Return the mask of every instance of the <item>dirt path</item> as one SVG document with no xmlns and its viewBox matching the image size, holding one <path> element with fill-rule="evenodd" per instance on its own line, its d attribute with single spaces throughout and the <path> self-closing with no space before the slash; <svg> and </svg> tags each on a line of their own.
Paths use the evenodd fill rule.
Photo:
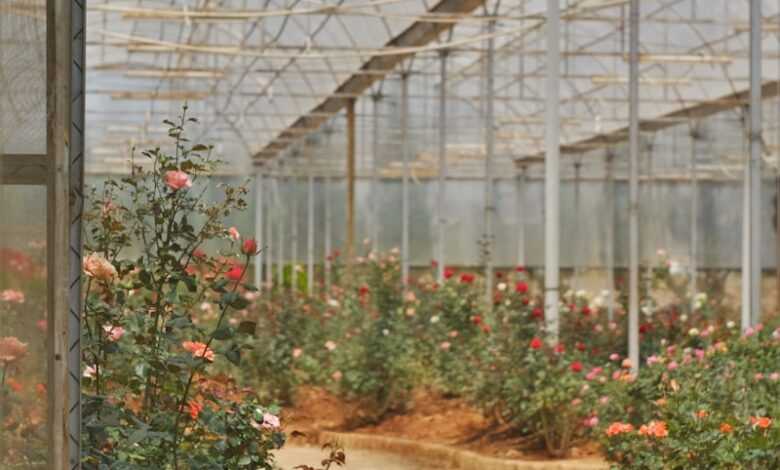
<svg viewBox="0 0 780 470">
<path fill-rule="evenodd" d="M 343 467 L 337 467 L 341 470 L 443 470 L 437 467 L 421 464 L 395 455 L 380 452 L 357 450 L 347 450 L 347 465 Z M 285 446 L 282 450 L 276 453 L 278 463 L 282 470 L 292 470 L 295 466 L 303 464 L 317 466 L 325 454 L 317 448 L 311 447 Z"/>
</svg>

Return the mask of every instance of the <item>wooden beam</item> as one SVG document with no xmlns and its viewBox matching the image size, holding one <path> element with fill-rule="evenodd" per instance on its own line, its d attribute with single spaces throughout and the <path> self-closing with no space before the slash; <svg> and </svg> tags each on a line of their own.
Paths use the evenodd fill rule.
<svg viewBox="0 0 780 470">
<path fill-rule="evenodd" d="M 397 36 L 389 41 L 384 47 L 389 48 L 424 46 L 434 40 L 443 32 L 452 28 L 455 24 L 416 21 Z M 277 140 L 290 137 L 296 135 L 292 129 L 305 128 L 319 128 L 327 119 L 313 116 L 314 113 L 330 113 L 334 114 L 345 108 L 349 102 L 349 98 L 339 98 L 332 96 L 327 98 L 312 110 L 308 115 L 302 116 L 293 123 L 288 129 L 277 136 Z M 363 73 L 353 75 L 344 82 L 335 90 L 334 94 L 360 95 L 377 81 L 385 76 L 381 74 L 367 74 Z M 435 14 L 467 14 L 483 4 L 485 0 L 441 0 L 428 12 Z M 378 71 L 386 74 L 414 54 L 374 56 L 362 65 L 359 71 Z M 255 158 L 272 153 L 267 151 L 275 148 L 272 141 L 265 149 L 255 155 Z M 279 150 L 286 148 L 288 144 L 283 144 Z M 278 154 L 277 150 L 272 155 Z"/>
<path fill-rule="evenodd" d="M 640 121 L 639 126 L 641 132 L 655 132 L 678 125 L 682 122 L 698 120 L 741 106 L 747 106 L 749 95 L 749 89 L 738 92 L 678 109 L 655 118 L 648 118 Z M 628 127 L 623 127 L 610 132 L 597 135 L 573 143 L 561 145 L 561 153 L 568 154 L 581 154 L 585 151 L 615 145 L 627 141 L 628 135 Z M 774 98 L 780 95 L 780 80 L 763 83 L 762 90 L 762 95 L 764 99 Z M 516 159 L 517 165 L 530 158 L 543 157 L 542 152 L 528 156 Z"/>
<path fill-rule="evenodd" d="M 44 186 L 47 182 L 47 172 L 48 168 L 46 155 L 38 155 L 4 154 L 0 154 L 0 184 L 9 185 L 39 185 Z"/>
</svg>

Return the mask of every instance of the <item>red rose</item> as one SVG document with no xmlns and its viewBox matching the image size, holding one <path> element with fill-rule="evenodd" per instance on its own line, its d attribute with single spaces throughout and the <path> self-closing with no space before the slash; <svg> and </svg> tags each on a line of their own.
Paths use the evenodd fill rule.
<svg viewBox="0 0 780 470">
<path fill-rule="evenodd" d="M 583 307 L 581 311 L 582 315 L 587 316 L 591 314 L 592 312 L 592 311 L 590 307 L 586 305 L 586 306 Z"/>
<path fill-rule="evenodd" d="M 532 316 L 537 319 L 541 319 L 544 317 L 544 313 L 541 307 L 535 307 L 532 312 Z"/>
<path fill-rule="evenodd" d="M 481 324 L 482 320 L 481 316 L 477 315 L 471 317 L 471 320 L 473 324 L 477 325 Z"/>
<path fill-rule="evenodd" d="M 497 273 L 495 274 L 497 279 L 502 279 L 503 277 L 503 273 L 499 272 L 495 272 Z"/>
<path fill-rule="evenodd" d="M 250 238 L 245 240 L 242 245 L 242 250 L 241 248 L 242 253 L 248 256 L 252 256 L 256 255 L 258 251 L 258 247 L 255 239 Z"/>
<path fill-rule="evenodd" d="M 206 253 L 200 248 L 197 248 L 193 251 L 192 256 L 196 258 L 201 259 L 206 257 Z"/>
<path fill-rule="evenodd" d="M 438 262 L 435 260 L 431 260 L 431 267 L 435 269 L 436 268 L 438 267 Z"/>
<path fill-rule="evenodd" d="M 455 272 L 452 268 L 448 267 L 447 266 L 444 270 L 443 274 L 445 279 L 449 279 L 453 277 L 455 273 Z"/>
<path fill-rule="evenodd" d="M 240 266 L 233 266 L 231 269 L 226 272 L 225 276 L 230 280 L 235 281 L 239 281 L 242 279 L 244 272 L 243 268 Z"/>
<path fill-rule="evenodd" d="M 558 343 L 555 347 L 554 351 L 559 354 L 561 354 L 565 352 L 565 345 L 561 343 Z"/>
<path fill-rule="evenodd" d="M 523 266 L 517 266 L 515 270 L 519 273 L 525 272 L 525 267 Z"/>
<path fill-rule="evenodd" d="M 530 302 L 530 299 L 526 297 L 524 297 L 521 301 L 523 305 L 528 306 Z"/>
<path fill-rule="evenodd" d="M 652 330 L 652 325 L 648 323 L 646 323 L 639 326 L 639 333 L 643 334 L 647 333 Z"/>
<path fill-rule="evenodd" d="M 359 294 L 361 297 L 367 295 L 369 292 L 369 287 L 365 285 L 361 285 L 359 289 Z"/>
<path fill-rule="evenodd" d="M 460 282 L 466 284 L 470 284 L 475 280 L 475 276 L 473 274 L 469 273 L 463 273 L 460 277 Z"/>
<path fill-rule="evenodd" d="M 482 331 L 487 334 L 489 334 L 491 331 L 491 327 L 488 325 L 483 325 L 482 327 Z"/>
<path fill-rule="evenodd" d="M 586 350 L 586 348 L 585 344 L 581 342 L 577 342 L 576 345 L 577 350 L 582 352 Z"/>
<path fill-rule="evenodd" d="M 515 287 L 515 291 L 518 293 L 524 294 L 528 292 L 528 287 L 527 283 L 522 281 L 518 281 Z"/>
<path fill-rule="evenodd" d="M 535 337 L 531 340 L 530 345 L 530 347 L 535 350 L 537 350 L 541 348 L 543 344 L 541 339 L 537 337 Z"/>
<path fill-rule="evenodd" d="M 582 363 L 578 361 L 576 361 L 571 363 L 570 368 L 572 372 L 578 373 L 582 371 L 583 367 Z"/>
</svg>

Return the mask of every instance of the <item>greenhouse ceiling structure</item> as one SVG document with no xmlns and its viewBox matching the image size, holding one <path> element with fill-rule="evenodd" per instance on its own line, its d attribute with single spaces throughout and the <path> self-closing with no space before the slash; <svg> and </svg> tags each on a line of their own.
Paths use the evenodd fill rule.
<svg viewBox="0 0 780 470">
<path fill-rule="evenodd" d="M 186 112 L 199 120 L 189 138 L 213 146 L 214 155 L 227 163 L 217 178 L 253 181 L 251 213 L 236 223 L 253 232 L 268 253 L 254 268 L 254 280 L 262 289 L 283 278 L 285 263 L 300 263 L 313 280 L 315 265 L 324 263 L 329 277 L 332 252 L 341 247 L 351 258 L 362 254 L 361 240 L 374 249 L 399 249 L 404 279 L 433 260 L 442 279 L 446 265 L 478 266 L 487 273 L 517 265 L 536 267 L 544 276 L 548 329 L 556 334 L 562 270 L 573 271 L 566 286 L 577 287 L 579 273 L 597 266 L 607 273 L 604 285 L 613 290 L 615 268 L 628 272 L 631 359 L 637 364 L 640 270 L 660 247 L 686 259 L 689 272 L 719 267 L 740 272 L 742 324 L 745 329 L 761 319 L 763 270 L 780 270 L 772 198 L 780 187 L 780 2 L 767 0 L 141 0 L 98 1 L 1 0 L 0 13 L 0 180 L 7 188 L 2 216 L 25 221 L 18 191 L 38 191 L 43 216 L 34 227 L 49 242 L 47 308 L 56 358 L 50 357 L 49 370 L 61 388 L 78 379 L 78 321 L 62 312 L 78 312 L 82 183 L 130 173 L 135 165 L 145 165 L 141 150 L 173 145 L 165 121 Z M 66 425 L 51 417 L 52 446 L 78 446 L 78 438 L 57 435 Z M 69 401 L 50 391 L 53 409 L 76 410 L 77 393 Z M 21 243 L 27 234 L 11 231 L 0 236 Z M 487 275 L 487 297 L 493 292 L 492 275 Z M 49 458 L 59 462 L 63 454 L 54 448 Z M 688 288 L 696 292 L 696 275 Z"/>
</svg>

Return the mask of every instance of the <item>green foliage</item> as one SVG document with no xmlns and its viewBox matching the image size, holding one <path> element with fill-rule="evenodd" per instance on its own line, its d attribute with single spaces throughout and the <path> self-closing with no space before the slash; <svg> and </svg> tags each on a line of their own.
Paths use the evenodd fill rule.
<svg viewBox="0 0 780 470">
<path fill-rule="evenodd" d="M 87 277 L 83 317 L 82 354 L 85 367 L 83 385 L 84 464 L 90 467 L 131 469 L 210 468 L 271 469 L 271 450 L 280 447 L 284 440 L 274 416 L 260 406 L 257 397 L 239 388 L 231 378 L 218 373 L 240 364 L 256 325 L 242 316 L 254 289 L 242 282 L 254 250 L 247 249 L 234 229 L 230 230 L 221 222 L 234 211 L 246 209 L 246 189 L 221 186 L 222 199 L 214 204 L 203 201 L 209 177 L 219 163 L 211 159 L 209 146 L 190 145 L 184 135 L 185 126 L 196 121 L 186 116 L 186 106 L 177 124 L 166 120 L 176 151 L 169 155 L 158 148 L 141 153 L 147 165 L 135 167 L 130 177 L 106 181 L 102 189 L 92 191 L 87 215 L 84 269 Z M 209 256 L 202 247 L 217 240 L 225 249 Z M 132 245 L 140 246 L 140 256 L 131 259 L 125 254 Z"/>
</svg>

